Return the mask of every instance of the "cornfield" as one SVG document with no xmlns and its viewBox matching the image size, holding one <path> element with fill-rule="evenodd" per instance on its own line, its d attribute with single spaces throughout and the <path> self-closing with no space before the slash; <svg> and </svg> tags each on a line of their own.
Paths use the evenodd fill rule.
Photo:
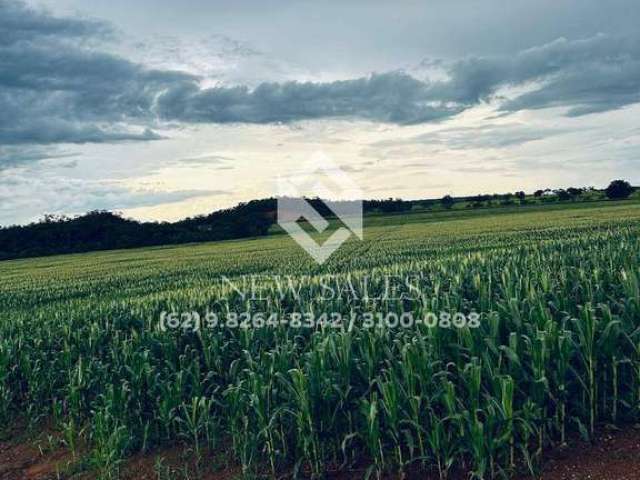
<svg viewBox="0 0 640 480">
<path fill-rule="evenodd" d="M 34 424 L 51 418 L 72 449 L 80 442 L 90 445 L 90 462 L 100 478 L 116 478 L 121 460 L 134 453 L 184 441 L 198 457 L 207 449 L 225 450 L 246 476 L 279 476 L 318 477 L 366 463 L 368 477 L 425 470 L 443 479 L 459 468 L 475 478 L 511 478 L 523 472 L 535 473 L 546 450 L 567 443 L 578 434 L 589 439 L 601 424 L 623 425 L 640 419 L 640 207 L 631 205 L 588 209 L 501 215 L 433 223 L 381 224 L 366 229 L 364 241 L 349 241 L 324 265 L 318 266 L 285 236 L 225 243 L 86 254 L 0 263 L 0 420 L 4 425 L 19 414 Z M 205 312 L 338 313 L 348 316 L 365 311 L 423 316 L 428 312 L 476 312 L 480 319 L 478 328 L 417 325 L 404 328 L 383 325 L 301 328 L 282 325 L 261 328 L 163 329 L 158 320 L 163 312 Z M 421 286 L 417 298 L 384 298 L 385 279 L 415 277 Z M 227 280 L 243 282 L 256 278 L 261 300 L 251 300 Z M 325 285 L 349 285 L 350 293 L 367 291 L 369 296 L 323 295 Z M 269 279 L 272 274 L 287 279 L 283 293 Z"/>
</svg>

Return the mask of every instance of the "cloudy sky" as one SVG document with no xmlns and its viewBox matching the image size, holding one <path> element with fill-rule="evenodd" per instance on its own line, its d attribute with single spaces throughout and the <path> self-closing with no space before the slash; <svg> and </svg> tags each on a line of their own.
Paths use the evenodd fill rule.
<svg viewBox="0 0 640 480">
<path fill-rule="evenodd" d="M 640 9 L 638 0 L 426 1 L 184 0 L 109 0 L 0 0 L 0 225 L 30 222 L 47 213 L 79 214 L 92 209 L 111 209 L 139 219 L 178 219 L 276 193 L 277 177 L 291 175 L 317 151 L 323 151 L 348 172 L 369 198 L 393 197 L 420 198 L 578 185 L 602 187 L 615 177 L 640 184 Z"/>
</svg>

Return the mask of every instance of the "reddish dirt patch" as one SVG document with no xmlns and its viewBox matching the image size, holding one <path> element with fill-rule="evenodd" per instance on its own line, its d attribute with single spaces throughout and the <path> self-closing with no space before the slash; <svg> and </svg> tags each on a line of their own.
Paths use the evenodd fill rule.
<svg viewBox="0 0 640 480">
<path fill-rule="evenodd" d="M 547 452 L 540 480 L 640 480 L 640 428 L 630 428 L 624 431 L 611 431 L 600 434 L 593 443 L 575 440 L 571 447 Z M 130 459 L 123 470 L 122 478 L 128 480 L 150 480 L 158 478 L 154 467 L 156 458 L 161 457 L 164 465 L 174 467 L 185 467 L 184 450 L 172 449 L 151 455 L 139 455 Z M 240 478 L 240 469 L 228 467 L 222 468 L 205 469 L 199 478 L 203 480 L 230 480 Z M 333 480 L 359 480 L 364 478 L 366 467 L 357 471 L 341 473 L 327 476 Z M 436 480 L 438 475 L 427 475 L 423 472 L 417 473 L 406 472 L 405 480 Z M 384 480 L 398 480 L 398 475 L 387 475 Z M 516 476 L 517 480 L 532 478 L 528 475 Z M 462 480 L 469 477 L 465 475 L 453 476 Z"/>
<path fill-rule="evenodd" d="M 543 471 L 542 479 L 548 480 L 640 480 L 640 428 L 630 428 L 623 431 L 614 431 L 602 433 L 593 444 L 585 442 L 574 442 L 571 447 L 551 453 Z"/>
<path fill-rule="evenodd" d="M 229 480 L 240 478 L 241 470 L 234 466 L 224 465 L 220 457 L 210 453 L 205 453 L 199 466 L 196 466 L 191 452 L 187 449 L 178 447 L 169 449 L 165 449 L 148 454 L 137 454 L 127 460 L 121 469 L 120 476 L 121 480 L 158 480 L 160 470 L 162 474 L 159 478 L 169 478 L 174 479 L 192 478 L 200 480 Z M 161 459 L 161 466 L 157 465 Z"/>
<path fill-rule="evenodd" d="M 576 441 L 569 447 L 548 452 L 540 479 L 545 480 L 640 480 L 640 428 L 630 428 L 623 431 L 610 431 L 601 433 L 593 443 Z M 196 469 L 189 451 L 181 447 L 177 447 L 145 454 L 135 455 L 126 460 L 122 466 L 120 476 L 121 480 L 157 480 L 162 469 L 162 478 L 197 478 L 201 480 L 233 480 L 241 477 L 239 467 L 226 464 L 228 458 L 221 454 L 204 456 L 200 468 Z M 47 437 L 53 434 L 44 432 L 28 440 L 16 437 L 0 442 L 0 480 L 45 480 L 70 477 L 63 475 L 73 463 L 71 454 L 61 446 L 52 447 Z M 328 476 L 333 479 L 348 480 L 362 479 L 365 469 Z M 426 475 L 408 473 L 404 480 L 429 480 L 433 478 Z M 89 471 L 72 477 L 87 480 L 95 478 Z M 523 475 L 516 478 L 520 480 L 531 477 Z M 392 475 L 384 478 L 390 480 L 398 477 Z"/>
<path fill-rule="evenodd" d="M 56 440 L 55 436 L 46 431 L 29 440 L 19 438 L 20 432 L 15 430 L 8 440 L 0 442 L 0 480 L 42 480 L 58 478 L 58 474 L 65 471 L 73 463 L 72 454 L 61 446 Z M 53 439 L 51 443 L 48 438 Z"/>
</svg>

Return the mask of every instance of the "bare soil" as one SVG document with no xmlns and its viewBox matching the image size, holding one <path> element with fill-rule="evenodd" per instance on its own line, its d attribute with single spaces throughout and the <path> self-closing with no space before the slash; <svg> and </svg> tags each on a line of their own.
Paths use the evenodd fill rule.
<svg viewBox="0 0 640 480">
<path fill-rule="evenodd" d="M 540 479 L 547 480 L 640 480 L 640 427 L 630 427 L 624 430 L 603 431 L 594 442 L 574 441 L 570 447 L 554 450 L 547 453 Z M 39 480 L 64 479 L 89 480 L 95 478 L 95 474 L 83 468 L 80 460 L 72 455 L 55 432 L 46 429 L 34 436 L 17 430 L 0 441 L 0 480 Z M 195 465 L 190 451 L 180 446 L 147 454 L 139 454 L 128 458 L 121 468 L 120 478 L 124 480 L 192 479 L 209 480 L 229 480 L 241 478 L 240 469 L 228 463 L 229 458 L 221 452 L 214 454 L 208 453 L 199 467 Z M 353 480 L 363 478 L 364 470 L 328 476 L 334 480 Z M 408 473 L 405 480 L 431 480 L 424 474 L 414 474 Z M 532 477 L 522 475 L 518 480 Z"/>
<path fill-rule="evenodd" d="M 47 428 L 41 431 L 36 435 L 32 435 L 21 427 L 16 427 L 4 436 L 0 444 L 0 480 L 23 480 L 56 479 L 72 465 L 77 461 L 68 449 L 64 448 L 59 440 L 59 435 Z"/>
<path fill-rule="evenodd" d="M 611 431 L 601 433 L 593 444 L 586 442 L 573 442 L 571 446 L 567 448 L 551 452 L 545 466 L 542 478 L 548 480 L 640 480 L 640 429 L 632 427 L 621 431 Z"/>
</svg>

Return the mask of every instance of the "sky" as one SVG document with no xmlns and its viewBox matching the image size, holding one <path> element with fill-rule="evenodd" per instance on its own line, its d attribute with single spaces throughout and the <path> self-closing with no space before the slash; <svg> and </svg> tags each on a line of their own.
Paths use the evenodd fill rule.
<svg viewBox="0 0 640 480">
<path fill-rule="evenodd" d="M 174 220 L 277 194 L 277 179 L 294 173 L 318 151 L 330 157 L 359 185 L 366 198 L 399 197 L 409 199 L 579 186 L 602 187 L 617 177 L 640 185 L 640 5 L 637 0 L 427 1 L 184 0 L 109 0 L 0 0 L 0 225 L 25 224 L 49 214 L 77 215 L 95 209 L 109 209 L 140 220 Z"/>
</svg>

